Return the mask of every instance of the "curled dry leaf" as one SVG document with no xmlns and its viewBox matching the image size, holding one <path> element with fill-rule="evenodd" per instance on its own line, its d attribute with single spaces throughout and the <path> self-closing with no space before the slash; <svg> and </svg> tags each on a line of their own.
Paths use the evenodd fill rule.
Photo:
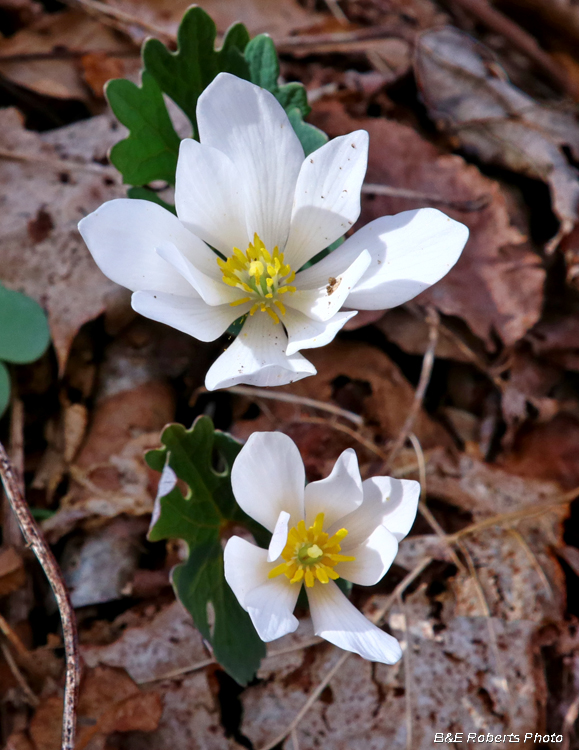
<svg viewBox="0 0 579 750">
<path fill-rule="evenodd" d="M 82 325 L 108 310 L 125 309 L 129 298 L 125 291 L 107 279 L 96 266 L 77 230 L 78 220 L 108 199 L 123 196 L 124 190 L 97 161 L 106 157 L 107 148 L 118 139 L 117 127 L 107 115 L 99 117 L 40 135 L 24 130 L 20 116 L 14 108 L 0 111 L 0 148 L 26 155 L 26 160 L 0 159 L 0 198 L 3 208 L 3 220 L 0 235 L 1 279 L 7 287 L 24 292 L 38 301 L 47 310 L 51 334 L 62 373 L 65 367 L 72 340 Z M 58 159 L 69 159 L 70 167 L 58 165 Z M 83 170 L 82 165 L 87 165 L 90 171 Z"/>
<path fill-rule="evenodd" d="M 468 164 L 459 156 L 443 154 L 411 128 L 403 124 L 383 118 L 353 119 L 334 101 L 321 101 L 315 105 L 312 121 L 332 137 L 363 128 L 370 133 L 369 167 L 365 180 L 369 183 L 407 189 L 438 197 L 441 203 L 436 206 L 452 217 L 468 225 L 470 237 L 459 261 L 447 276 L 418 298 L 418 302 L 431 302 L 441 313 L 460 317 L 490 350 L 496 346 L 493 338 L 495 331 L 506 345 L 512 344 L 523 336 L 537 321 L 541 314 L 545 273 L 540 261 L 518 229 L 511 223 L 506 198 L 499 184 L 482 175 L 476 167 Z M 430 205 L 432 201 L 376 195 L 366 196 L 363 202 L 360 223 L 365 224 L 383 215 Z M 479 205 L 478 210 L 459 210 L 448 203 L 468 205 Z"/>
<path fill-rule="evenodd" d="M 452 27 L 427 31 L 419 39 L 416 52 L 415 69 L 422 96 L 432 118 L 439 126 L 457 137 L 462 147 L 484 162 L 493 163 L 546 182 L 551 190 L 553 209 L 561 223 L 561 235 L 570 232 L 578 219 L 579 174 L 564 155 L 563 147 L 568 147 L 576 160 L 579 154 L 579 125 L 574 114 L 541 105 L 509 82 L 491 50 L 468 35 Z"/>
<path fill-rule="evenodd" d="M 122 75 L 124 71 L 123 61 L 117 57 L 131 55 L 137 60 L 137 51 L 131 43 L 95 19 L 79 10 L 69 10 L 62 12 L 42 15 L 37 21 L 8 38 L 0 39 L 0 73 L 11 82 L 40 94 L 61 99 L 75 99 L 88 102 L 91 93 L 83 81 L 77 59 L 78 54 L 94 57 L 97 52 L 100 60 L 114 60 L 116 67 L 108 66 L 109 78 Z M 83 56 L 82 61 L 87 81 L 97 96 L 102 96 L 102 84 L 95 92 L 95 73 L 90 74 Z"/>
</svg>

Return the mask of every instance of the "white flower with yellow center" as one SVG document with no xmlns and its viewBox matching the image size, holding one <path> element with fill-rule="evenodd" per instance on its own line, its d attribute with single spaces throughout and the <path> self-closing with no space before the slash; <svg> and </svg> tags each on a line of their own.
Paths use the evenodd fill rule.
<svg viewBox="0 0 579 750">
<path fill-rule="evenodd" d="M 420 489 L 418 482 L 384 477 L 375 477 L 362 482 L 355 453 L 351 448 L 342 453 L 328 478 L 305 485 L 305 471 L 298 449 L 289 436 L 275 432 L 252 434 L 234 462 L 231 478 L 234 495 L 242 510 L 273 533 L 269 549 L 265 550 L 239 537 L 229 539 L 225 548 L 225 577 L 243 608 L 248 612 L 261 639 L 269 642 L 297 629 L 298 622 L 293 613 L 302 584 L 306 587 L 315 633 L 336 645 L 371 660 L 391 664 L 400 659 L 401 651 L 397 640 L 372 623 L 353 606 L 334 581 L 339 577 L 360 585 L 374 585 L 382 578 L 394 560 L 400 540 L 408 533 L 415 519 Z"/>
<path fill-rule="evenodd" d="M 303 271 L 301 267 L 345 234 L 359 217 L 361 187 L 367 166 L 368 136 L 364 130 L 334 139 L 307 157 L 282 107 L 270 92 L 229 74 L 220 73 L 200 97 L 197 109 L 200 142 L 185 138 L 181 144 L 176 177 L 175 199 L 177 216 L 150 201 L 122 199 L 107 202 L 80 222 L 79 229 L 98 266 L 109 278 L 133 291 L 132 304 L 135 311 L 207 342 L 220 337 L 237 318 L 248 315 L 240 334 L 208 371 L 205 384 L 209 390 L 244 383 L 262 386 L 282 385 L 316 373 L 315 368 L 298 351 L 327 344 L 358 309 L 386 309 L 409 300 L 445 275 L 458 259 L 469 233 L 466 227 L 433 209 L 414 210 L 376 220 L 363 228 L 322 261 Z"/>
</svg>

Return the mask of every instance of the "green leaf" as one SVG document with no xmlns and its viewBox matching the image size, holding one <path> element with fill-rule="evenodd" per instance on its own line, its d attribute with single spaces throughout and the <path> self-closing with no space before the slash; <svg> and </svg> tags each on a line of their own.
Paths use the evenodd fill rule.
<svg viewBox="0 0 579 750">
<path fill-rule="evenodd" d="M 302 84 L 294 82 L 280 86 L 278 82 L 280 71 L 279 61 L 275 45 L 270 37 L 264 34 L 256 37 L 250 41 L 245 50 L 245 56 L 249 66 L 250 81 L 270 91 L 277 99 L 284 108 L 293 127 L 304 149 L 306 156 L 316 150 L 327 142 L 328 138 L 325 133 L 314 126 L 304 122 L 304 118 L 310 113 L 311 109 L 307 101 L 307 92 Z"/>
<path fill-rule="evenodd" d="M 248 65 L 243 56 L 243 52 L 249 41 L 249 33 L 243 24 L 237 23 L 229 29 L 220 50 L 215 50 L 216 26 L 210 16 L 200 6 L 187 9 L 179 26 L 177 37 L 178 47 L 176 52 L 170 52 L 163 43 L 156 39 L 147 40 L 143 48 L 143 60 L 146 71 L 153 76 L 161 89 L 185 112 L 192 124 L 194 137 L 197 138 L 196 106 L 199 96 L 220 72 L 228 72 L 245 79 L 249 77 Z"/>
<path fill-rule="evenodd" d="M 0 359 L 13 363 L 22 364 L 32 362 L 44 354 L 50 342 L 50 333 L 46 316 L 43 310 L 37 302 L 29 297 L 19 292 L 10 290 L 0 284 Z"/>
<path fill-rule="evenodd" d="M 176 210 L 174 206 L 166 202 L 155 192 L 145 187 L 131 187 L 127 192 L 127 196 L 132 199 L 138 199 L 147 200 L 157 204 L 176 215 Z"/>
<path fill-rule="evenodd" d="M 328 142 L 328 136 L 322 131 L 316 127 L 303 121 L 303 116 L 301 111 L 296 107 L 287 112 L 290 122 L 300 141 L 306 156 L 307 156 Z"/>
<path fill-rule="evenodd" d="M 163 180 L 174 186 L 180 139 L 173 126 L 166 107 L 161 89 L 155 80 L 147 71 L 143 71 L 141 88 L 128 80 L 118 79 L 110 81 L 106 87 L 106 95 L 109 103 L 118 120 L 130 130 L 129 136 L 112 147 L 110 154 L 110 159 L 114 166 L 123 174 L 123 182 L 140 187 L 155 180 Z"/>
<path fill-rule="evenodd" d="M 246 526 L 263 546 L 268 545 L 267 532 L 240 509 L 232 493 L 230 475 L 232 464 L 242 445 L 229 435 L 216 430 L 208 417 L 200 416 L 189 431 L 179 424 L 169 425 L 163 432 L 161 439 L 164 447 L 147 453 L 146 460 L 150 467 L 158 471 L 164 470 L 159 492 L 166 491 L 157 501 L 149 536 L 152 541 L 178 537 L 188 542 L 189 560 L 173 570 L 173 582 L 177 595 L 192 616 L 203 637 L 211 643 L 215 657 L 231 676 L 244 686 L 253 678 L 265 653 L 265 646 L 258 636 L 247 613 L 242 609 L 224 578 L 221 536 L 236 523 Z M 175 476 L 189 487 L 185 497 L 174 480 Z"/>
<path fill-rule="evenodd" d="M 3 415 L 9 403 L 11 386 L 9 373 L 4 363 L 0 361 L 0 417 Z"/>
</svg>

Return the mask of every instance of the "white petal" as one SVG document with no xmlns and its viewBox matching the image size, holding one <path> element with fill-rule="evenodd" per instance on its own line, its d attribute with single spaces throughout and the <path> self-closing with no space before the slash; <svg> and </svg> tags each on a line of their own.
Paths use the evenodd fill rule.
<svg viewBox="0 0 579 750">
<path fill-rule="evenodd" d="M 304 516 L 304 498 L 305 470 L 298 448 L 288 435 L 278 432 L 254 432 L 240 451 L 233 465 L 231 475 L 233 493 L 240 507 L 251 517 L 273 533 L 282 510 L 290 514 L 289 524 L 294 527 Z"/>
<path fill-rule="evenodd" d="M 312 482 L 305 487 L 305 519 L 307 527 L 311 525 L 319 513 L 324 513 L 324 530 L 328 529 L 331 525 L 353 512 L 361 505 L 363 498 L 362 481 L 360 475 L 356 453 L 353 449 L 349 448 L 340 455 L 329 476 L 322 480 Z"/>
<path fill-rule="evenodd" d="M 282 320 L 288 335 L 288 345 L 285 354 L 291 355 L 302 349 L 315 348 L 323 346 L 331 342 L 347 321 L 357 314 L 357 311 L 341 312 L 336 313 L 329 321 L 325 322 L 313 320 L 297 310 L 292 309 L 288 307 Z"/>
<path fill-rule="evenodd" d="M 184 139 L 181 143 L 176 175 L 175 200 L 177 215 L 186 227 L 203 240 L 229 257 L 234 246 L 244 250 L 248 247 L 248 241 L 241 192 L 243 182 L 235 166 L 225 154 L 215 149 L 191 139 Z"/>
<path fill-rule="evenodd" d="M 209 306 L 228 304 L 247 295 L 239 289 L 228 286 L 221 280 L 206 274 L 180 252 L 178 248 L 172 244 L 165 243 L 158 248 L 157 252 L 159 256 L 172 265 L 195 290 Z"/>
<path fill-rule="evenodd" d="M 413 480 L 399 480 L 388 477 L 373 477 L 364 482 L 364 503 L 374 498 L 376 506 L 381 502 L 382 514 L 381 523 L 400 541 L 408 534 L 415 520 L 420 496 L 420 483 Z"/>
<path fill-rule="evenodd" d="M 212 341 L 222 335 L 235 320 L 249 310 L 250 304 L 232 307 L 231 305 L 209 306 L 201 299 L 197 297 L 185 297 L 161 292 L 139 291 L 132 294 L 132 306 L 135 311 L 150 319 L 166 324 L 191 336 L 201 341 Z"/>
<path fill-rule="evenodd" d="M 349 257 L 367 248 L 372 255 L 372 263 L 347 300 L 347 306 L 356 309 L 386 309 L 394 307 L 410 300 L 446 275 L 457 261 L 468 238 L 469 230 L 465 225 L 455 221 L 436 209 L 424 208 L 377 219 L 356 233 L 335 251 Z"/>
<path fill-rule="evenodd" d="M 402 657 L 402 652 L 396 639 L 373 624 L 353 606 L 332 580 L 325 584 L 316 584 L 307 591 L 315 633 L 342 649 L 354 652 L 369 660 L 390 664 L 396 663 Z"/>
<path fill-rule="evenodd" d="M 296 630 L 299 624 L 298 620 L 293 614 L 301 586 L 297 584 L 290 584 L 286 576 L 281 575 L 250 591 L 245 598 L 246 607 L 258 634 L 261 639 L 266 642 L 272 641 Z"/>
<path fill-rule="evenodd" d="M 322 286 L 312 288 L 309 284 L 310 278 L 305 278 L 308 273 L 309 269 L 297 275 L 295 283 L 297 291 L 287 295 L 284 301 L 287 306 L 298 310 L 308 316 L 320 321 L 326 321 L 333 317 L 340 309 L 358 281 L 363 275 L 371 260 L 368 251 L 363 251 L 349 266 L 343 268 L 337 276 L 325 278 Z"/>
<path fill-rule="evenodd" d="M 189 255 L 193 255 L 201 241 L 189 232 L 173 214 L 154 203 L 144 200 L 118 199 L 105 203 L 79 223 L 79 230 L 97 264 L 104 274 L 117 283 L 133 291 L 148 289 L 184 295 L 191 294 L 190 284 L 184 279 L 165 261 L 156 254 L 156 247 L 170 241 Z"/>
<path fill-rule="evenodd" d="M 235 340 L 210 368 L 206 376 L 205 385 L 208 390 L 224 388 L 242 383 L 258 386 L 274 386 L 287 384 L 317 373 L 315 367 L 298 353 L 289 356 L 285 354 L 288 342 L 286 334 L 281 324 L 274 324 L 266 313 L 257 312 L 253 317 L 249 317 Z"/>
<path fill-rule="evenodd" d="M 363 544 L 379 525 L 383 525 L 400 541 L 408 533 L 415 519 L 420 492 L 420 486 L 418 482 L 411 480 L 400 480 L 388 477 L 373 477 L 363 482 L 364 500 L 360 507 L 348 516 L 340 520 L 341 526 L 347 528 L 349 533 L 342 544 L 342 549 L 345 554 L 350 554 L 349 550 L 359 544 Z M 328 529 L 328 533 L 335 533 L 339 527 L 338 523 Z"/>
<path fill-rule="evenodd" d="M 272 534 L 272 536 L 268 550 L 267 562 L 273 562 L 279 558 L 287 542 L 289 528 L 290 514 L 285 511 L 281 511 Z"/>
<path fill-rule="evenodd" d="M 341 577 L 356 584 L 370 586 L 379 582 L 391 566 L 398 551 L 398 543 L 396 537 L 381 524 L 363 544 L 350 548 L 345 549 L 343 544 L 343 552 L 356 557 L 355 561 L 338 563 L 335 570 Z"/>
<path fill-rule="evenodd" d="M 361 187 L 367 167 L 368 151 L 368 133 L 361 130 L 336 138 L 324 145 L 303 161 L 297 182 L 289 236 L 285 250 L 285 259 L 296 270 L 322 250 L 346 233 L 359 217 Z"/>
<path fill-rule="evenodd" d="M 303 149 L 282 107 L 271 93 L 237 77 L 226 73 L 220 73 L 201 95 L 198 102 L 197 115 L 201 143 L 214 147 L 226 154 L 236 167 L 241 177 L 241 192 L 244 200 L 247 234 L 251 239 L 256 231 L 269 250 L 277 246 L 283 248 L 288 234 L 294 193 L 299 171 L 304 158 Z"/>
<path fill-rule="evenodd" d="M 267 582 L 271 565 L 267 563 L 267 551 L 237 536 L 233 536 L 228 540 L 224 550 L 224 572 L 227 582 L 232 589 L 241 606 L 247 610 L 245 600 L 248 592 Z"/>
</svg>

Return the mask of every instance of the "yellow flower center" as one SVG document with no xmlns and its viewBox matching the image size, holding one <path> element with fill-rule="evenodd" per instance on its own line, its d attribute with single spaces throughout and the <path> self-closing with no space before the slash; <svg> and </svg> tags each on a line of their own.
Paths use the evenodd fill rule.
<svg viewBox="0 0 579 750">
<path fill-rule="evenodd" d="M 253 242 L 249 244 L 245 254 L 238 248 L 234 248 L 232 256 L 225 261 L 218 257 L 217 262 L 223 274 L 223 282 L 246 292 L 249 295 L 230 303 L 231 307 L 255 301 L 249 312 L 252 316 L 258 310 L 268 313 L 276 324 L 280 322 L 279 313 L 285 316 L 285 306 L 278 296 L 288 292 L 293 293 L 297 289 L 290 284 L 296 277 L 289 264 L 284 263 L 284 256 L 277 247 L 270 253 L 256 232 Z"/>
<path fill-rule="evenodd" d="M 333 570 L 338 562 L 354 561 L 356 557 L 339 554 L 341 550 L 340 542 L 347 536 L 348 532 L 345 528 L 340 529 L 331 537 L 323 531 L 324 514 L 320 512 L 317 516 L 313 525 L 307 528 L 303 519 L 289 531 L 286 545 L 281 554 L 285 561 L 274 568 L 269 572 L 269 578 L 273 578 L 283 574 L 293 583 L 299 583 L 303 580 L 308 587 L 312 587 L 317 579 L 321 583 L 328 583 L 329 579 L 336 579 L 340 576 Z"/>
</svg>

